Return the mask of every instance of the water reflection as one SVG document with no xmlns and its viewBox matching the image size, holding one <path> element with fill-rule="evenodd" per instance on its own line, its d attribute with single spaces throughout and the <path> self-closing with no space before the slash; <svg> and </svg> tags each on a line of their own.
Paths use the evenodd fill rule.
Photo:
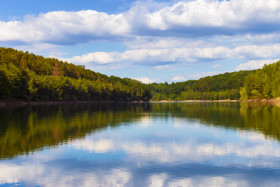
<svg viewBox="0 0 280 187">
<path fill-rule="evenodd" d="M 65 105 L 44 105 L 29 107 L 3 108 L 0 111 L 0 147 L 1 145 L 0 154 L 0 158 L 11 158 L 16 155 L 21 154 L 26 154 L 32 152 L 45 146 L 52 146 L 75 139 L 84 137 L 88 133 L 98 130 L 100 130 L 108 126 L 113 127 L 120 125 L 120 123 L 131 122 L 131 123 L 141 117 L 143 111 L 146 105 L 104 105 L 86 105 L 88 104 L 72 105 L 67 104 Z"/>
<path fill-rule="evenodd" d="M 151 104 L 93 105 L 41 106 L 7 109 L 2 109 L 0 113 L 1 124 L 0 131 L 1 156 L 0 167 L 0 184 L 21 184 L 33 186 L 78 186 L 176 186 L 226 186 L 230 185 L 251 186 L 278 186 L 280 179 L 280 153 L 279 134 L 280 108 L 273 106 L 253 106 L 247 103 L 157 103 Z"/>
</svg>

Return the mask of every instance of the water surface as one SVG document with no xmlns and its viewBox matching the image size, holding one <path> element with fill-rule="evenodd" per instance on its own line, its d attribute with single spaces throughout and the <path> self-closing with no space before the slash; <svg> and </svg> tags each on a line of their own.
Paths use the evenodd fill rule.
<svg viewBox="0 0 280 187">
<path fill-rule="evenodd" d="M 0 108 L 0 185 L 47 186 L 197 186 L 279 186 L 280 180 L 280 108 L 275 106 L 243 103 L 140 103 L 128 104 L 111 105 L 83 104 L 50 105 L 17 107 Z"/>
</svg>

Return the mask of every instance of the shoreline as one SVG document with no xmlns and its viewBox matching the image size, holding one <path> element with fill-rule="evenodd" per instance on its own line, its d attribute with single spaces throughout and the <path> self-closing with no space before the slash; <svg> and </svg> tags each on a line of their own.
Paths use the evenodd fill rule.
<svg viewBox="0 0 280 187">
<path fill-rule="evenodd" d="M 280 107 L 280 97 L 273 99 L 256 99 L 240 100 L 209 100 L 191 100 L 175 101 L 162 100 L 160 101 L 149 101 L 152 103 L 183 103 L 200 102 L 231 102 L 235 102 L 252 103 L 257 103 L 268 104 L 272 104 L 277 106 Z"/>
<path fill-rule="evenodd" d="M 246 101 L 242 101 L 242 102 L 255 103 L 270 104 L 272 104 L 276 106 L 280 107 L 280 97 L 278 97 L 274 99 L 250 99 Z"/>
<path fill-rule="evenodd" d="M 257 99 L 239 100 L 228 100 L 230 99 L 224 100 L 193 100 L 173 101 L 164 100 L 158 101 L 116 101 L 112 100 L 96 101 L 47 101 L 37 102 L 31 101 L 33 102 L 21 101 L 0 101 L 0 107 L 13 106 L 29 106 L 44 105 L 48 105 L 67 104 L 105 104 L 124 103 L 183 103 L 202 102 L 242 102 L 253 103 L 274 104 L 280 107 L 280 97 L 273 99 Z"/>
<path fill-rule="evenodd" d="M 33 102 L 21 101 L 0 101 L 0 107 L 13 106 L 28 106 L 45 105 L 51 105 L 68 104 L 91 104 L 89 103 L 96 104 L 108 104 L 119 103 L 123 103 L 111 100 L 105 100 L 103 101 L 47 101 L 37 102 L 31 101 Z M 126 103 L 126 102 L 122 102 L 124 103 Z M 134 100 L 133 102 L 135 102 Z"/>
<path fill-rule="evenodd" d="M 237 100 L 189 100 L 175 101 L 171 100 L 171 101 L 166 100 L 162 100 L 160 101 L 149 101 L 152 103 L 177 103 L 175 102 L 179 103 L 182 102 L 180 103 L 197 102 L 241 102 Z"/>
</svg>

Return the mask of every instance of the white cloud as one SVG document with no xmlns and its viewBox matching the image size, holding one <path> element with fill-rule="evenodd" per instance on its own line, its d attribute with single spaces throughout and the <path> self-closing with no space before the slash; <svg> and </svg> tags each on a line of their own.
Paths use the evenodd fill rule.
<svg viewBox="0 0 280 187">
<path fill-rule="evenodd" d="M 154 67 L 157 69 L 167 69 L 171 67 L 168 65 L 159 65 Z"/>
<path fill-rule="evenodd" d="M 148 8 L 149 2 L 145 5 L 137 3 L 129 11 L 117 14 L 109 14 L 92 10 L 86 10 L 74 12 L 58 11 L 39 14 L 38 16 L 26 16 L 23 21 L 16 21 L 0 22 L 0 41 L 17 41 L 31 43 L 41 42 L 42 43 L 54 43 L 58 44 L 65 43 L 73 44 L 87 42 L 98 39 L 102 39 L 117 40 L 121 38 L 134 38 L 137 36 L 153 36 L 156 31 L 157 35 L 179 37 L 185 34 L 195 36 L 208 35 L 227 35 L 247 33 L 262 32 L 268 34 L 279 30 L 277 26 L 280 24 L 280 2 L 277 0 L 269 0 L 269 2 L 261 0 L 255 0 L 245 1 L 241 0 L 221 1 L 215 1 L 197 0 L 195 1 L 179 2 L 171 5 L 160 6 L 153 9 Z M 255 28 L 259 28 L 265 25 L 266 29 L 259 31 Z"/>
<path fill-rule="evenodd" d="M 245 70 L 249 70 L 258 69 L 262 68 L 265 64 L 271 64 L 276 62 L 280 59 L 276 60 L 278 59 L 270 59 L 268 60 L 253 60 L 246 62 L 248 63 L 240 64 L 236 69 L 236 71 Z"/>
<path fill-rule="evenodd" d="M 152 11 L 149 12 L 147 8 L 139 7 L 135 6 L 132 10 L 137 12 L 138 9 L 145 13 L 141 15 L 142 19 L 141 19 L 140 25 L 146 29 L 162 31 L 172 30 L 175 31 L 184 30 L 188 34 L 199 35 L 215 33 L 220 33 L 227 34 L 231 32 L 245 32 L 249 30 L 254 32 L 254 26 L 258 24 L 267 23 L 279 23 L 279 17 L 280 3 L 276 0 L 270 0 L 269 3 L 259 0 L 244 1 L 240 0 L 222 1 L 213 1 L 197 0 L 195 1 L 179 2 L 171 6 L 167 6 L 158 10 Z M 209 27 L 213 28 L 211 31 L 207 30 L 200 30 L 197 33 L 197 29 L 202 27 Z"/>
<path fill-rule="evenodd" d="M 257 59 L 261 58 L 263 59 L 272 58 L 276 58 L 280 56 L 280 46 L 279 44 L 276 44 L 272 45 L 263 45 L 265 46 L 257 45 L 250 45 L 240 46 L 233 49 L 233 54 L 239 56 L 239 58 L 251 59 L 253 58 Z"/>
<path fill-rule="evenodd" d="M 210 60 L 225 59 L 233 59 L 237 58 L 242 59 L 254 58 L 256 59 L 275 58 L 279 56 L 280 52 L 280 45 L 270 45 L 266 46 L 250 45 L 241 46 L 234 48 L 228 48 L 220 46 L 215 47 L 185 48 L 151 49 L 142 49 L 128 50 L 122 53 L 118 52 L 97 52 L 85 54 L 81 56 L 76 56 L 72 58 L 61 58 L 61 59 L 72 63 L 85 64 L 89 63 L 100 64 L 123 62 L 141 63 L 141 64 L 158 66 L 162 67 L 163 64 L 166 65 L 166 63 L 189 62 L 206 61 Z"/>
<path fill-rule="evenodd" d="M 267 45 L 269 43 L 279 43 L 280 41 L 280 33 L 274 32 L 275 33 L 261 34 L 247 34 L 245 35 L 245 39 L 249 39 L 247 40 L 249 41 L 256 44 L 263 44 Z"/>
<path fill-rule="evenodd" d="M 219 68 L 224 66 L 220 64 L 216 64 L 211 67 L 213 68 Z"/>
<path fill-rule="evenodd" d="M 146 84 L 156 82 L 156 80 L 151 79 L 147 77 L 140 77 L 136 78 L 131 78 L 134 79 Z"/>
<path fill-rule="evenodd" d="M 163 173 L 164 174 L 159 174 L 150 176 L 149 179 L 149 187 L 160 187 L 164 186 L 166 178 L 167 178 L 167 174 Z"/>
<path fill-rule="evenodd" d="M 159 36 L 155 36 L 151 37 L 147 36 L 139 36 L 134 39 L 129 41 L 124 41 L 124 44 L 131 49 L 157 49 L 176 48 L 194 48 L 203 46 L 204 48 L 207 47 L 211 47 L 213 46 L 211 42 L 206 42 L 202 40 L 197 39 L 195 40 L 188 38 L 165 37 Z"/>
<path fill-rule="evenodd" d="M 186 81 L 188 79 L 183 76 L 176 76 L 171 79 L 174 81 Z"/>
<path fill-rule="evenodd" d="M 93 52 L 95 53 L 91 53 L 85 54 L 81 56 L 75 56 L 71 58 L 65 58 L 61 60 L 67 61 L 71 63 L 86 64 L 90 63 L 105 64 L 116 62 L 117 62 L 123 59 L 122 55 L 120 53 L 114 52 Z"/>
<path fill-rule="evenodd" d="M 18 49 L 27 50 L 37 53 L 46 50 L 49 56 L 56 57 L 71 63 L 87 65 L 96 69 L 101 68 L 120 68 L 122 64 L 138 64 L 152 66 L 158 69 L 167 69 L 172 64 L 179 63 L 183 65 L 189 63 L 213 61 L 225 59 L 242 59 L 251 62 L 250 60 L 263 60 L 280 58 L 280 42 L 279 38 L 280 24 L 280 0 L 265 1 L 261 0 L 252 0 L 248 1 L 240 0 L 221 1 L 215 0 L 193 0 L 191 1 L 174 1 L 166 3 L 158 3 L 154 1 L 136 2 L 130 10 L 116 14 L 110 14 L 93 10 L 71 11 L 54 11 L 26 17 L 22 20 L 0 21 L 0 45 L 5 46 L 11 46 Z M 118 42 L 127 47 L 124 52 L 116 51 L 105 52 L 95 51 L 85 54 L 79 52 L 77 56 L 66 58 L 62 58 L 65 49 L 58 48 L 67 45 L 75 45 L 83 43 L 89 43 L 96 41 L 111 41 Z M 255 65 L 241 65 L 237 69 L 251 68 L 258 63 L 252 63 Z M 198 75 L 192 75 L 191 79 L 202 77 Z M 180 81 L 179 77 L 174 77 L 175 81 Z M 218 68 L 217 64 L 211 68 Z"/>
<path fill-rule="evenodd" d="M 27 16 L 22 22 L 18 21 L 0 22 L 0 41 L 17 41 L 31 43 L 41 42 L 42 43 L 54 43 L 58 44 L 65 43 L 80 43 L 87 42 L 96 38 L 100 38 L 101 39 L 106 36 L 110 37 L 114 36 L 125 35 L 130 30 L 129 27 L 130 27 L 124 18 L 124 14 L 113 15 L 109 15 L 105 13 L 99 12 L 92 10 L 85 10 L 87 11 L 70 12 L 60 11 L 52 12 L 41 14 L 36 17 L 32 16 Z"/>
<path fill-rule="evenodd" d="M 224 72 L 215 71 L 213 72 L 202 72 L 190 74 L 187 76 L 189 80 L 190 79 L 196 79 L 203 78 L 203 77 L 216 75 L 224 73 Z"/>
</svg>

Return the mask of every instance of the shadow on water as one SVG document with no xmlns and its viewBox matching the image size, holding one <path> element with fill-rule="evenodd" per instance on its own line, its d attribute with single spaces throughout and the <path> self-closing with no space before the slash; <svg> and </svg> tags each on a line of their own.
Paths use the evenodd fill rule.
<svg viewBox="0 0 280 187">
<path fill-rule="evenodd" d="M 267 137 L 280 141 L 280 108 L 272 105 L 261 105 L 246 103 L 211 103 L 204 102 L 202 103 L 146 103 L 106 104 L 76 104 L 54 105 L 45 105 L 18 107 L 8 107 L 0 109 L 0 159 L 13 158 L 19 155 L 32 153 L 45 147 L 55 146 L 68 141 L 85 137 L 88 134 L 108 127 L 113 128 L 122 125 L 129 125 L 145 116 L 147 113 L 153 117 L 167 118 L 172 117 L 196 121 L 204 125 L 222 128 L 230 128 L 236 130 L 244 130 L 257 131 L 262 133 Z"/>
</svg>

